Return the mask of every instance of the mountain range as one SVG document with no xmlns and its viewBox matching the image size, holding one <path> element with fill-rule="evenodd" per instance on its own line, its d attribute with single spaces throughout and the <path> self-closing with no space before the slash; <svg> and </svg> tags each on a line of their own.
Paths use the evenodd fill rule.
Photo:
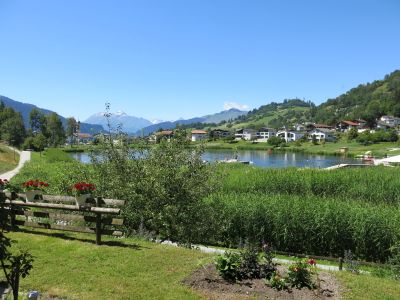
<svg viewBox="0 0 400 300">
<path fill-rule="evenodd" d="M 143 128 L 154 124 L 146 119 L 128 115 L 124 112 L 120 111 L 115 112 L 117 113 L 112 113 L 109 119 L 110 120 L 110 124 L 112 128 L 116 128 L 120 123 L 122 126 L 122 131 L 129 133 L 134 133 L 139 130 Z M 108 126 L 107 121 L 108 120 L 104 117 L 104 113 L 99 112 L 91 116 L 85 120 L 86 123 L 97 124 L 103 126 L 106 130 Z"/>
<path fill-rule="evenodd" d="M 240 116 L 247 114 L 247 112 L 232 108 L 228 110 L 222 111 L 218 113 L 207 115 L 202 117 L 198 117 L 189 119 L 184 119 L 171 122 L 169 121 L 151 125 L 143 128 L 135 133 L 136 136 L 146 136 L 152 133 L 161 129 L 166 130 L 175 128 L 178 125 L 185 125 L 197 123 L 210 124 L 217 124 L 223 121 L 233 120 Z"/>
<path fill-rule="evenodd" d="M 53 113 L 53 111 L 46 109 L 40 108 L 32 104 L 16 101 L 7 97 L 0 95 L 0 101 L 4 103 L 6 107 L 10 107 L 21 114 L 23 118 L 25 127 L 28 128 L 30 127 L 29 122 L 29 115 L 32 109 L 36 108 L 37 109 L 46 115 Z M 80 124 L 80 131 L 83 133 L 88 133 L 93 134 L 98 133 L 104 131 L 103 127 L 100 125 L 85 123 L 85 122 Z M 59 115 L 61 121 L 65 128 L 66 124 L 66 118 Z"/>
<path fill-rule="evenodd" d="M 122 126 L 122 131 L 138 136 L 144 135 L 148 135 L 153 132 L 162 129 L 166 130 L 175 128 L 178 125 L 185 125 L 195 123 L 212 123 L 216 124 L 228 120 L 235 119 L 239 116 L 246 114 L 247 112 L 236 109 L 230 109 L 214 114 L 188 119 L 182 119 L 175 121 L 164 121 L 158 122 L 158 120 L 149 121 L 145 119 L 127 115 L 126 113 L 119 111 L 110 115 L 110 125 L 115 129 L 120 123 Z M 101 125 L 105 128 L 108 126 L 106 118 L 104 117 L 104 113 L 96 113 L 84 121 L 86 122 Z"/>
</svg>

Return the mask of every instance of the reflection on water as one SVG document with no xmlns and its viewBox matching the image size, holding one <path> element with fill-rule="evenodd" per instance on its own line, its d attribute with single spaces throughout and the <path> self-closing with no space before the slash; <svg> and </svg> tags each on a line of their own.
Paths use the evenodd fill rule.
<svg viewBox="0 0 400 300">
<path fill-rule="evenodd" d="M 354 159 L 337 156 L 316 155 L 291 152 L 285 152 L 281 153 L 262 150 L 238 150 L 237 152 L 239 161 L 251 161 L 254 165 L 262 167 L 280 168 L 291 167 L 325 168 L 331 166 L 343 163 L 359 163 L 361 162 Z M 234 155 L 234 150 L 207 150 L 203 155 L 203 159 L 207 161 L 219 161 L 227 159 L 232 159 Z M 84 163 L 90 163 L 90 156 L 86 153 L 70 153 L 74 158 Z"/>
</svg>

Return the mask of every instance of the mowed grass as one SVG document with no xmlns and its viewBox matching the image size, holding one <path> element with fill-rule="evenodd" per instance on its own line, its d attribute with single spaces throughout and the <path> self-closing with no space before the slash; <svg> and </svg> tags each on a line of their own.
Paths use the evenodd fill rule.
<svg viewBox="0 0 400 300">
<path fill-rule="evenodd" d="M 21 281 L 21 291 L 38 290 L 43 293 L 69 299 L 200 299 L 201 297 L 189 288 L 181 284 L 181 281 L 199 266 L 210 260 L 209 255 L 197 251 L 152 243 L 135 239 L 122 239 L 104 238 L 106 245 L 98 246 L 94 244 L 94 235 L 67 233 L 58 231 L 38 230 L 28 230 L 34 233 L 18 232 L 7 233 L 7 236 L 17 241 L 15 247 L 25 248 L 35 257 L 34 266 L 31 275 Z"/>
<path fill-rule="evenodd" d="M 6 234 L 18 242 L 14 246 L 27 249 L 35 256 L 34 266 L 31 275 L 21 281 L 21 297 L 26 291 L 35 289 L 46 295 L 51 295 L 69 299 L 203 299 L 202 295 L 183 285 L 181 281 L 198 267 L 212 261 L 212 256 L 193 250 L 161 245 L 136 239 L 122 239 L 104 238 L 105 245 L 97 246 L 93 243 L 94 235 L 70 233 L 65 233 L 60 231 L 38 230 L 29 229 L 29 232 L 14 232 Z M 356 275 L 346 272 L 334 272 L 342 287 L 341 292 L 343 300 L 351 300 L 400 299 L 400 282 L 387 278 L 382 278 L 370 275 Z"/>
<path fill-rule="evenodd" d="M 14 155 L 13 151 L 4 145 L 0 144 L 0 174 L 1 174 L 10 170 L 14 169 L 18 164 L 19 159 L 19 155 L 16 151 L 15 156 L 15 161 L 14 159 Z"/>
<path fill-rule="evenodd" d="M 400 282 L 389 278 L 382 278 L 370 275 L 357 275 L 347 272 L 336 272 L 334 274 L 344 288 L 343 287 L 342 294 L 342 298 L 346 300 L 396 300 L 400 299 Z"/>
</svg>

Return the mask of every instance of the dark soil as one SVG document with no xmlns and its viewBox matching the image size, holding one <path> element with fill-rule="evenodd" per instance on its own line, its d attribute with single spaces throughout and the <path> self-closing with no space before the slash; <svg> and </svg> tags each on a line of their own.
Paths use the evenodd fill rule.
<svg viewBox="0 0 400 300">
<path fill-rule="evenodd" d="M 315 277 L 315 281 L 317 285 L 317 289 L 311 290 L 306 288 L 300 289 L 293 288 L 288 291 L 278 291 L 268 286 L 264 279 L 245 280 L 235 283 L 230 283 L 221 278 L 218 274 L 214 265 L 210 264 L 197 270 L 189 277 L 182 282 L 191 287 L 209 299 L 227 300 L 240 299 L 251 299 L 304 300 L 328 299 L 333 300 L 337 300 L 341 299 L 340 294 L 340 287 L 338 282 L 332 274 L 320 271 Z M 286 268 L 278 265 L 278 271 L 282 274 L 286 272 Z"/>
</svg>

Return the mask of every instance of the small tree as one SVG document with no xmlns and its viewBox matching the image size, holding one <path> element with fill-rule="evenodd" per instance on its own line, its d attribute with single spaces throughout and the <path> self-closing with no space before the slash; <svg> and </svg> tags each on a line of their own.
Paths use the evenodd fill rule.
<svg viewBox="0 0 400 300">
<path fill-rule="evenodd" d="M 358 132 L 356 128 L 354 127 L 352 127 L 349 131 L 347 135 L 347 140 L 350 141 L 351 141 L 357 138 L 358 136 Z"/>
<path fill-rule="evenodd" d="M 29 275 L 30 270 L 34 267 L 32 264 L 34 259 L 32 255 L 26 251 L 19 251 L 18 253 L 12 254 L 6 250 L 6 252 L 3 259 L 1 259 L 1 265 L 5 276 L 7 281 L 10 285 L 12 289 L 13 293 L 14 300 L 18 300 L 18 296 L 20 280 L 20 277 L 24 278 Z"/>
</svg>

